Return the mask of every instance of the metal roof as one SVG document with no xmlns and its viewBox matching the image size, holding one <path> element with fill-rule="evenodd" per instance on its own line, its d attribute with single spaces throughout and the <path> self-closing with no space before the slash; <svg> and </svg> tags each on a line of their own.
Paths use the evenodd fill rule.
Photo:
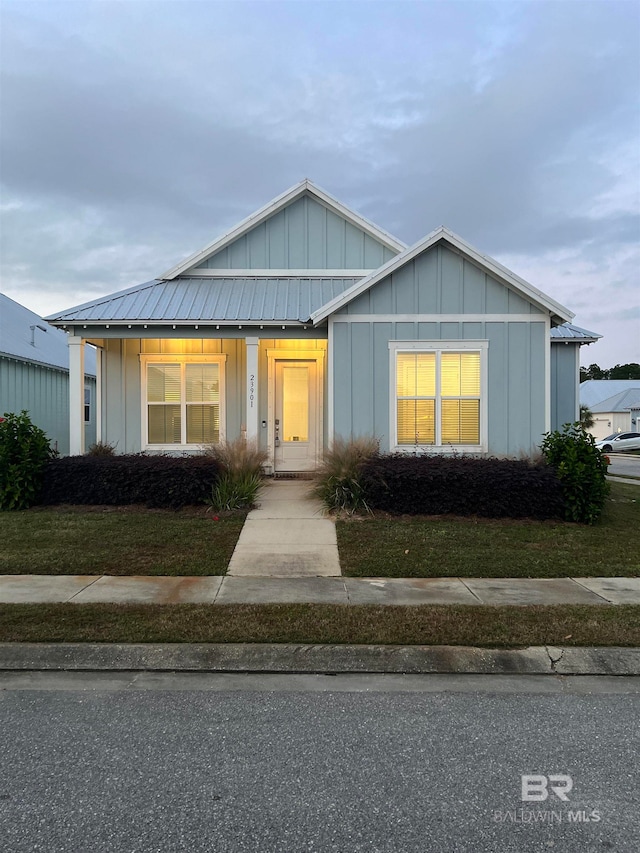
<svg viewBox="0 0 640 853">
<path fill-rule="evenodd" d="M 307 278 L 235 277 L 231 275 L 227 278 L 204 279 L 187 277 L 170 280 L 154 280 L 50 316 L 46 319 L 57 324 L 92 323 L 106 324 L 133 323 L 193 323 L 197 324 L 244 323 L 277 324 L 287 322 L 307 323 L 312 313 L 351 287 L 359 278 L 349 277 Z"/>
<path fill-rule="evenodd" d="M 550 329 L 550 334 L 552 341 L 567 341 L 571 340 L 584 343 L 595 342 L 603 336 L 595 333 L 569 323 L 564 323 Z"/>
<path fill-rule="evenodd" d="M 640 403 L 640 380 L 637 387 L 619 392 L 591 407 L 592 413 L 625 412 Z"/>
<path fill-rule="evenodd" d="M 640 388 L 640 380 L 587 380 L 580 384 L 580 403 L 587 406 L 593 410 L 593 407 L 608 399 L 625 391 L 633 389 Z"/>
<path fill-rule="evenodd" d="M 0 355 L 67 371 L 69 367 L 69 354 L 66 333 L 50 325 L 35 313 L 1 293 L 0 296 Z M 96 375 L 96 361 L 95 350 L 91 347 L 85 347 L 85 374 Z"/>
</svg>

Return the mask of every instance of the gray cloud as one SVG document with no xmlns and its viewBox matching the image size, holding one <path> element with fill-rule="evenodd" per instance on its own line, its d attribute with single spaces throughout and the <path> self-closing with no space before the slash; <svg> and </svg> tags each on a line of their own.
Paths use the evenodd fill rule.
<svg viewBox="0 0 640 853">
<path fill-rule="evenodd" d="M 632 141 L 640 135 L 638 30 L 640 13 L 635 3 L 360 3 L 12 4 L 3 4 L 2 85 L 3 289 L 44 301 L 47 293 L 64 300 L 47 311 L 150 278 L 197 248 L 306 175 L 408 243 L 444 223 L 489 254 L 518 261 L 539 287 L 549 280 L 558 299 L 596 321 L 600 296 L 610 280 L 618 298 L 632 302 L 638 278 L 640 168 Z"/>
</svg>

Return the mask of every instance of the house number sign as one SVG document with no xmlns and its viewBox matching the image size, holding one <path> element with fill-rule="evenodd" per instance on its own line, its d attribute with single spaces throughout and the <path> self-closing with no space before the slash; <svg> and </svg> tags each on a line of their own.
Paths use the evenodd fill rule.
<svg viewBox="0 0 640 853">
<path fill-rule="evenodd" d="M 255 374 L 250 374 L 249 390 L 249 394 L 250 408 L 254 408 L 255 390 Z"/>
</svg>

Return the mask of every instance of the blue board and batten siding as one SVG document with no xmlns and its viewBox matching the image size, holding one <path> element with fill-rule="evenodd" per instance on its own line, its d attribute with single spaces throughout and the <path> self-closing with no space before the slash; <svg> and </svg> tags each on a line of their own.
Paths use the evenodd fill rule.
<svg viewBox="0 0 640 853">
<path fill-rule="evenodd" d="M 308 196 L 303 196 L 216 253 L 194 269 L 376 269 L 393 257 L 396 253 L 350 222 Z"/>
<path fill-rule="evenodd" d="M 0 414 L 7 412 L 17 413 L 26 410 L 34 424 L 44 430 L 52 445 L 61 455 L 67 455 L 69 451 L 69 399 L 68 394 L 69 376 L 67 371 L 0 355 Z M 95 393 L 96 384 L 95 377 L 85 375 L 85 386 L 91 390 L 90 421 L 85 424 L 85 446 L 88 447 L 96 442 Z"/>
<path fill-rule="evenodd" d="M 439 246 L 429 250 L 355 299 L 331 320 L 330 344 L 333 348 L 334 433 L 343 437 L 372 434 L 380 439 L 383 452 L 391 449 L 390 425 L 394 404 L 390 397 L 390 341 L 488 341 L 487 406 L 488 419 L 486 445 L 489 453 L 514 455 L 531 452 L 539 443 L 546 426 L 546 381 L 544 365 L 548 363 L 548 320 L 529 302 L 456 253 Z M 487 319 L 454 320 L 440 315 L 474 315 L 487 314 Z M 492 319 L 490 315 L 513 315 L 513 319 Z M 422 314 L 420 320 L 410 318 Z"/>
<path fill-rule="evenodd" d="M 566 423 L 572 423 L 579 420 L 579 384 L 578 380 L 579 370 L 580 347 L 576 344 L 561 342 L 557 343 L 551 342 L 551 430 L 561 429 L 562 425 Z"/>
</svg>

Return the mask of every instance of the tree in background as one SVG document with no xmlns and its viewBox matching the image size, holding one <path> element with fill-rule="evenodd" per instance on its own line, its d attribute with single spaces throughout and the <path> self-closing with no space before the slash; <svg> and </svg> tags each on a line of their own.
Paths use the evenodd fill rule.
<svg viewBox="0 0 640 853">
<path fill-rule="evenodd" d="M 624 365 L 617 364 L 613 368 L 605 369 L 600 368 L 598 364 L 591 364 L 588 368 L 580 367 L 580 383 L 592 379 L 596 380 L 609 379 L 636 379 L 640 380 L 640 364 L 636 363 L 622 364 Z"/>
<path fill-rule="evenodd" d="M 640 380 L 640 364 L 636 363 L 628 363 L 630 364 L 618 365 L 615 366 L 608 371 L 608 379 L 636 379 Z"/>
</svg>

